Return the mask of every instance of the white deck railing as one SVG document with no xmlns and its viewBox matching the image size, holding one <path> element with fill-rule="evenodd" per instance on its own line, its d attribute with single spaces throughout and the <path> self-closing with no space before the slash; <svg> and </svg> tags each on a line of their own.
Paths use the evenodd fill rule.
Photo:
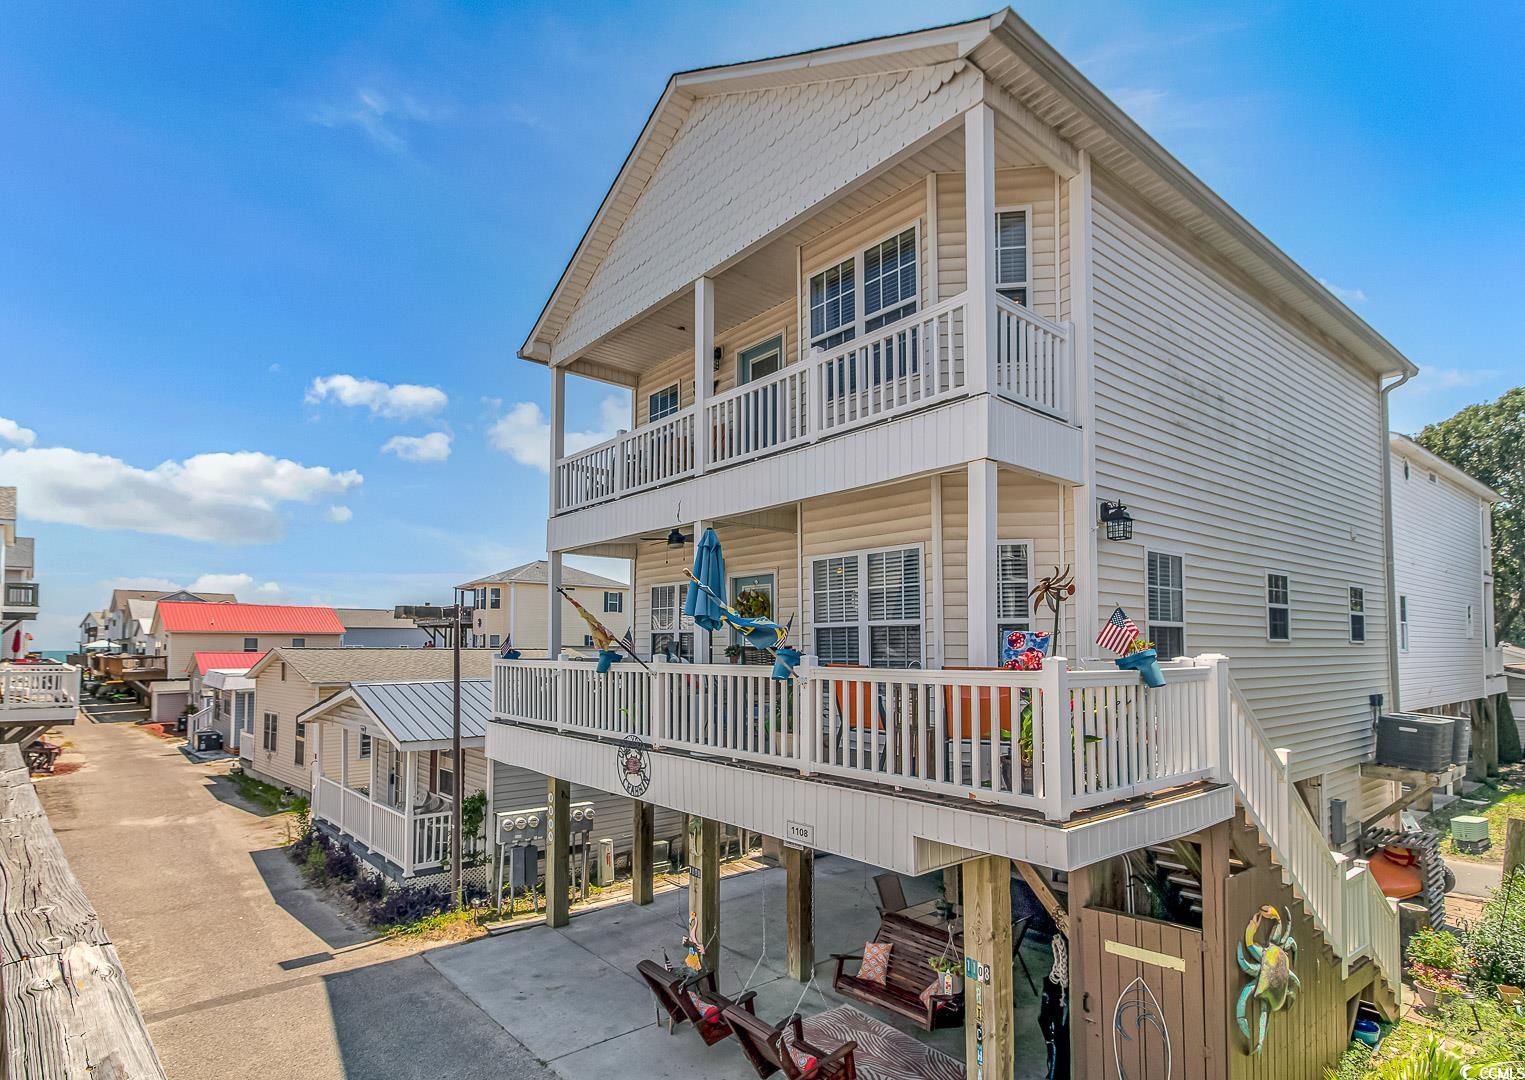
<svg viewBox="0 0 1525 1080">
<path fill-rule="evenodd" d="M 8 711 L 22 709 L 55 709 L 79 704 L 80 670 L 69 665 L 26 665 L 0 666 L 0 707 Z"/>
<path fill-rule="evenodd" d="M 1115 670 L 1069 672 L 1060 658 L 1039 672 L 868 669 L 804 666 L 790 683 L 771 680 L 767 666 L 655 664 L 649 671 L 625 664 L 602 676 L 583 660 L 494 662 L 495 713 L 499 718 L 617 741 L 635 734 L 656 747 L 671 747 L 735 761 L 748 761 L 847 778 L 896 790 L 918 790 L 1029 808 L 1059 821 L 1079 810 L 1188 784 L 1213 774 L 1216 668 L 1171 665 L 1167 688 L 1144 692 L 1135 673 Z"/>
<path fill-rule="evenodd" d="M 968 383 L 965 356 L 967 296 L 960 294 L 829 350 L 815 350 L 802 362 L 708 399 L 700 410 L 691 407 L 557 460 L 552 479 L 557 512 L 577 509 L 706 471 L 740 463 L 884 420 L 964 394 Z M 994 311 L 996 346 L 988 382 L 991 392 L 1064 421 L 1069 418 L 1072 370 L 1069 326 L 1051 321 L 997 295 Z"/>
<path fill-rule="evenodd" d="M 444 862 L 450 848 L 451 811 L 445 810 L 414 816 L 414 867 L 437 867 Z"/>
<path fill-rule="evenodd" d="M 412 851 L 408 851 L 409 815 L 382 802 L 372 801 L 366 793 L 352 789 L 328 777 L 318 777 L 313 791 L 312 812 L 314 816 L 331 824 L 410 874 L 417 870 L 436 867 L 444 862 L 450 846 L 450 810 L 412 814 Z"/>
</svg>

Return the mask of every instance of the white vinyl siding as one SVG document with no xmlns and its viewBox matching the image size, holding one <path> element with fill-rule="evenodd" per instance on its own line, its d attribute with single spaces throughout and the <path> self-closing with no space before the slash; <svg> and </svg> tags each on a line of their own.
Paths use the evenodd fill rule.
<svg viewBox="0 0 1525 1080">
<path fill-rule="evenodd" d="M 1291 634 L 1291 591 L 1289 574 L 1270 572 L 1266 576 L 1266 626 L 1268 639 L 1274 641 L 1289 641 Z"/>
<path fill-rule="evenodd" d="M 1274 746 L 1290 749 L 1294 780 L 1344 769 L 1369 756 L 1370 697 L 1388 684 L 1383 650 L 1349 644 L 1346 587 L 1364 587 L 1370 639 L 1383 634 L 1384 529 L 1378 380 L 1341 357 L 1252 284 L 1225 271 L 1192 240 L 1144 209 L 1105 174 L 1097 176 L 1092 214 L 1095 461 L 1099 492 L 1124 497 L 1135 520 L 1134 542 L 1097 541 L 1097 621 L 1119 604 L 1131 613 L 1147 610 L 1145 550 L 1177 551 L 1185 556 L 1186 651 L 1230 656 L 1236 683 Z M 1296 590 L 1288 642 L 1266 640 L 1265 569 L 1287 573 Z"/>
</svg>

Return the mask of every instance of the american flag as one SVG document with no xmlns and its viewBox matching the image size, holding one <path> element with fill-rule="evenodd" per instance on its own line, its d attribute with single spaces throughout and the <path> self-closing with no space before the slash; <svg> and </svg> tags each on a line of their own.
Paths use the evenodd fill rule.
<svg viewBox="0 0 1525 1080">
<path fill-rule="evenodd" d="M 1140 637 L 1140 631 L 1132 619 L 1128 617 L 1121 607 L 1117 607 L 1098 635 L 1096 641 L 1099 646 L 1122 654 L 1132 643 Z"/>
</svg>

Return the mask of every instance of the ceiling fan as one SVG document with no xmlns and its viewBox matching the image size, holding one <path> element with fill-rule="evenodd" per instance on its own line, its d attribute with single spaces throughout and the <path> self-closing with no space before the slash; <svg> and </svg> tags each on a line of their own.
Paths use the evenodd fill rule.
<svg viewBox="0 0 1525 1080">
<path fill-rule="evenodd" d="M 693 534 L 683 532 L 680 528 L 675 526 L 666 536 L 644 536 L 640 539 L 647 541 L 664 541 L 669 548 L 680 549 L 693 541 Z"/>
</svg>

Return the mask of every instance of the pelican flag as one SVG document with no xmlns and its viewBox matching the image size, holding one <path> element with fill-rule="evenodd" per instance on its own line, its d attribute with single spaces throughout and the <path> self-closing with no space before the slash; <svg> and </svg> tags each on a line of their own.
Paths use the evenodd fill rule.
<svg viewBox="0 0 1525 1080">
<path fill-rule="evenodd" d="M 1120 606 L 1114 610 L 1113 614 L 1097 636 L 1096 641 L 1099 646 L 1120 653 L 1125 653 L 1130 645 L 1141 636 L 1136 625 Z"/>
</svg>

